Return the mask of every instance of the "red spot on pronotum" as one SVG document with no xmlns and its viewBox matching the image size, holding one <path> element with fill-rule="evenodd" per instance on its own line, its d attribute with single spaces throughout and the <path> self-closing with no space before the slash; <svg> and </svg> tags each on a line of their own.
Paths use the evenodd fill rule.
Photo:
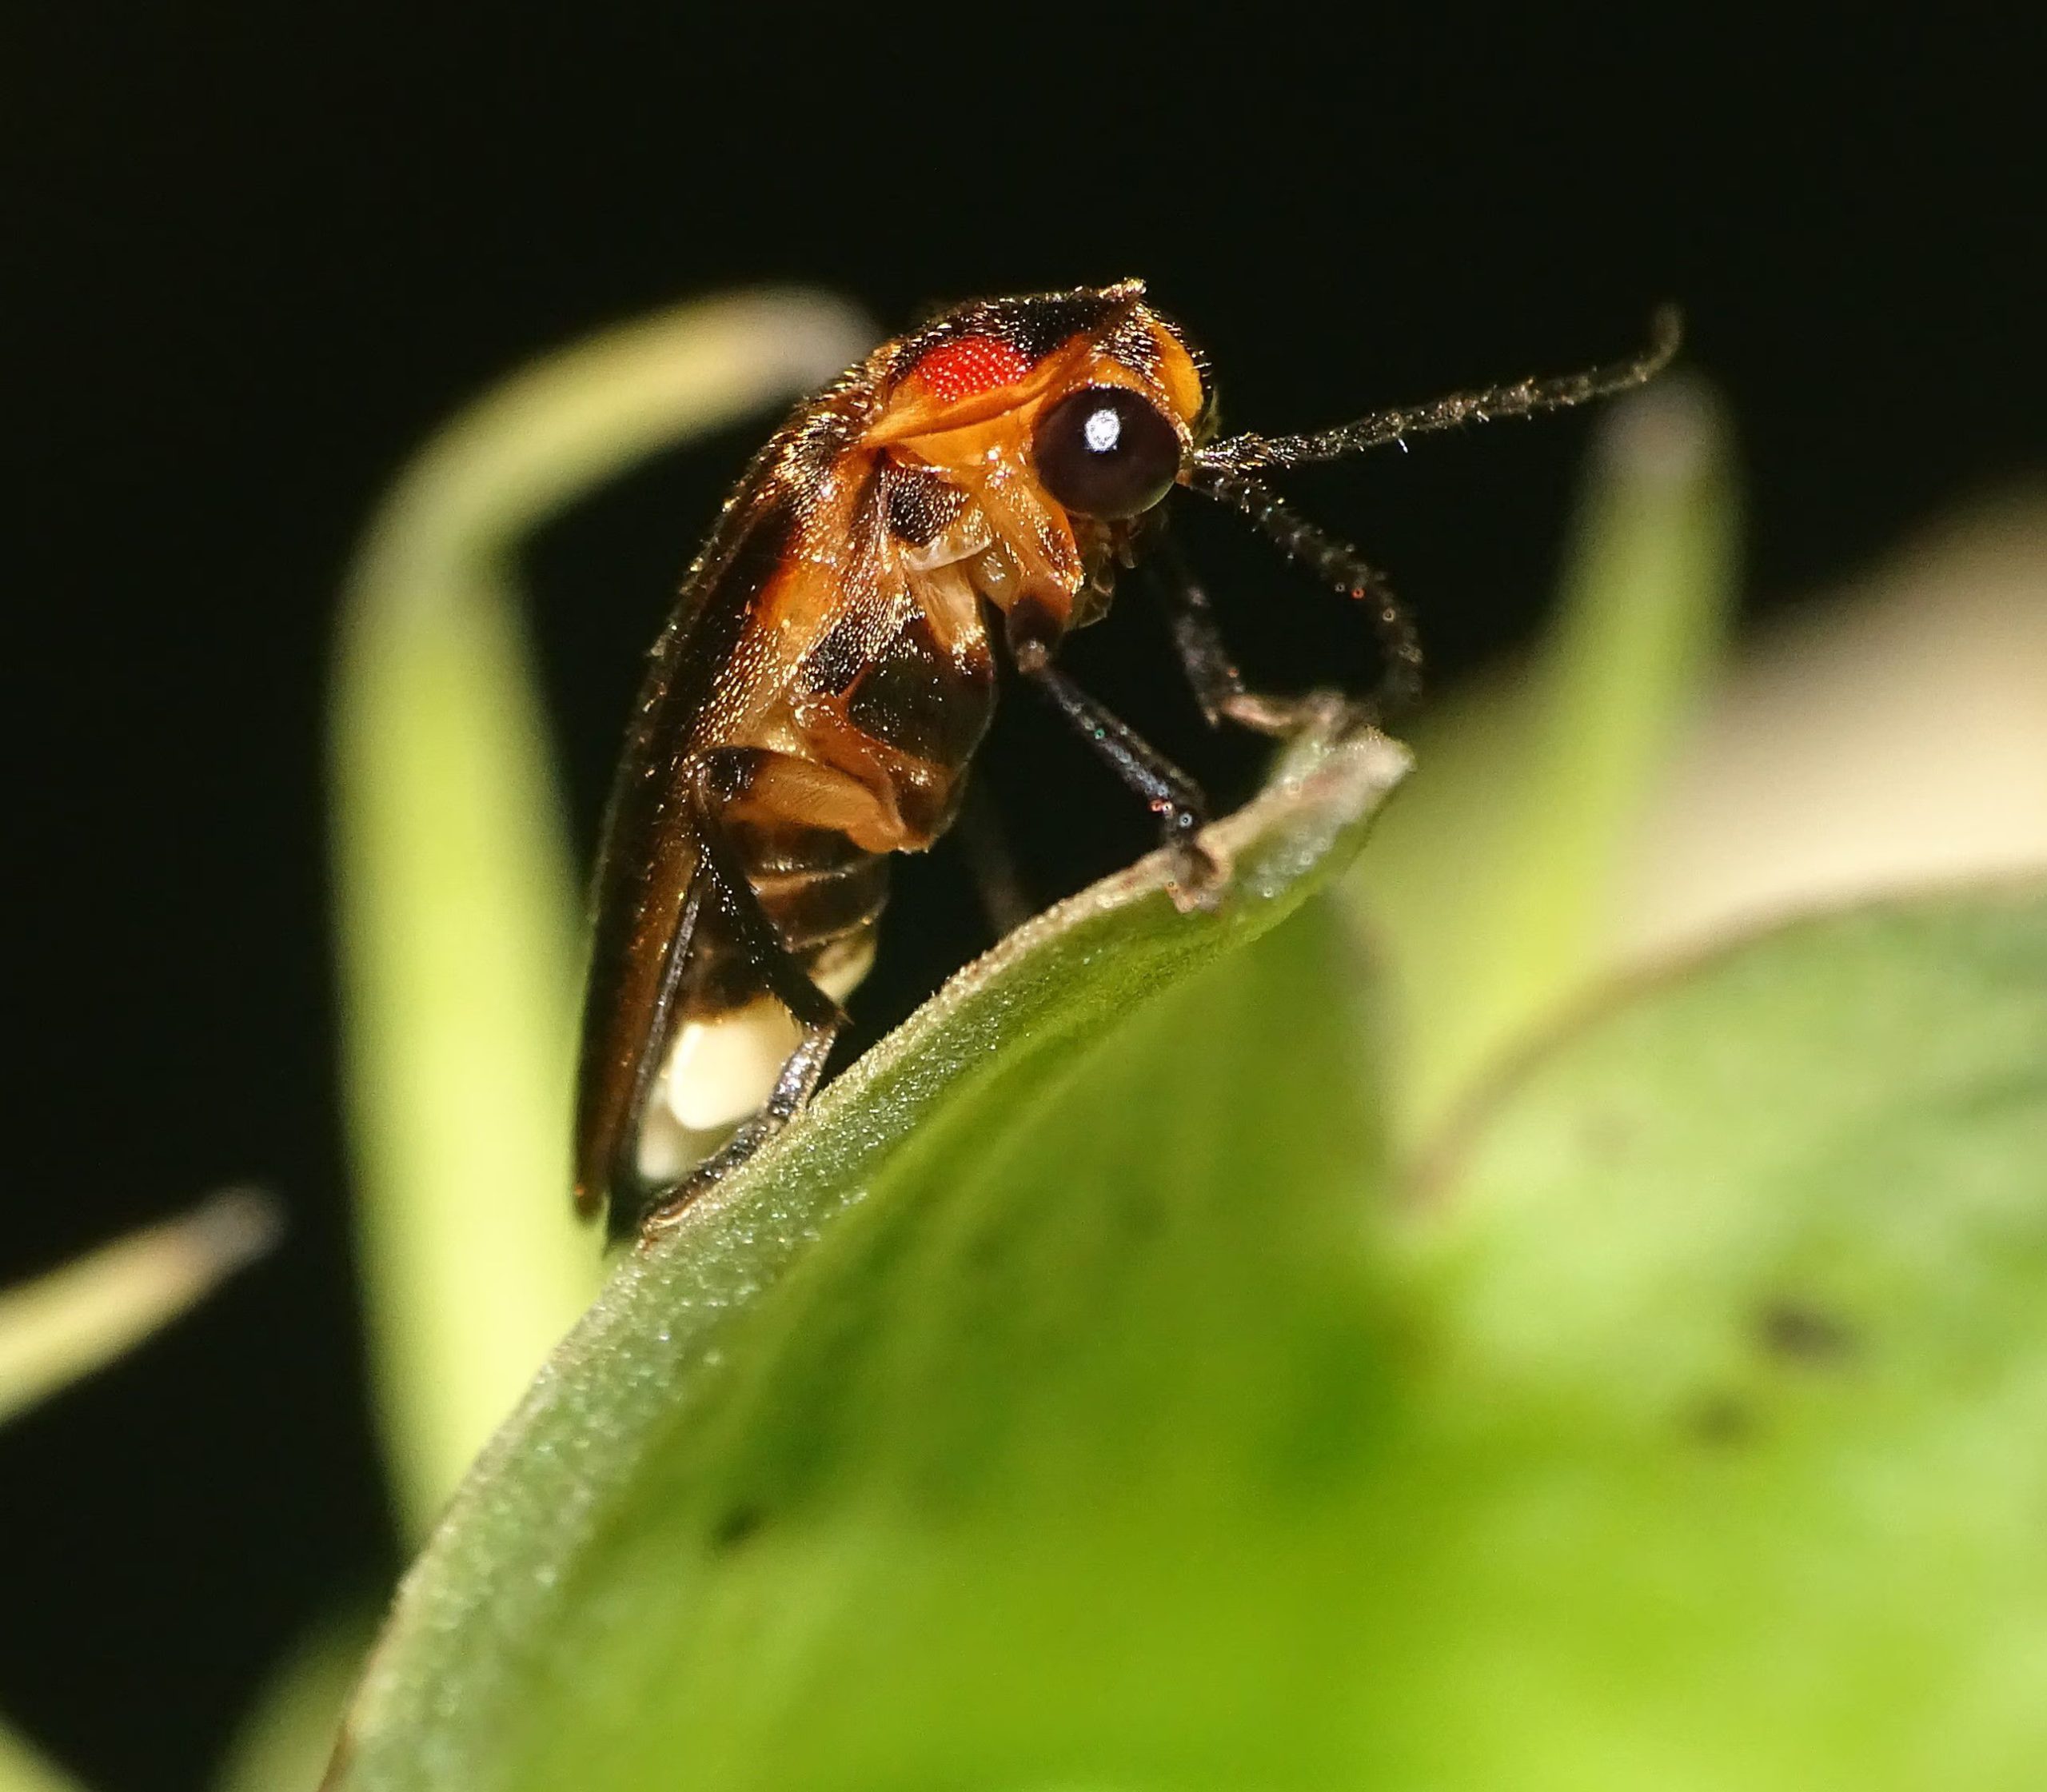
<svg viewBox="0 0 2047 1792">
<path fill-rule="evenodd" d="M 926 353 L 917 363 L 915 373 L 936 399 L 948 404 L 1016 383 L 1029 373 L 1032 363 L 1016 348 L 992 336 L 969 336 L 941 343 Z"/>
</svg>

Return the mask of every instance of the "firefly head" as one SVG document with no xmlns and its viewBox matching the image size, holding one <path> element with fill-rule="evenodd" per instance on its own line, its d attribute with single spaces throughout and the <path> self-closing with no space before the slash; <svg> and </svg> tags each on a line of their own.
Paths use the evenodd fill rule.
<svg viewBox="0 0 2047 1792">
<path fill-rule="evenodd" d="M 886 352 L 876 389 L 880 405 L 862 432 L 864 444 L 920 474 L 936 474 L 964 503 L 941 534 L 913 545 L 918 567 L 957 561 L 983 594 L 1007 611 L 1020 599 L 1074 627 L 1100 614 L 1115 565 L 1130 560 L 1134 538 L 1168 492 L 1190 477 L 1203 435 L 1207 401 L 1203 373 L 1177 329 L 1147 305 L 1139 281 L 961 306 Z"/>
<path fill-rule="evenodd" d="M 1675 313 L 1660 313 L 1648 345 L 1635 355 L 1572 374 L 1521 381 L 1376 413 L 1303 436 L 1244 434 L 1211 441 L 1214 409 L 1205 371 L 1177 329 L 1147 305 L 1140 281 L 965 305 L 884 353 L 878 409 L 863 429 L 864 441 L 945 484 L 959 501 L 944 533 L 916 545 L 919 566 L 962 563 L 976 589 L 1005 611 L 1024 597 L 1067 628 L 1094 620 L 1105 607 L 1115 566 L 1131 563 L 1137 537 L 1172 489 L 1179 485 L 1240 513 L 1293 558 L 1370 609 L 1389 665 L 1384 707 L 1394 707 L 1415 688 L 1421 660 L 1411 625 L 1379 576 L 1351 549 L 1300 517 L 1257 474 L 1350 457 L 1436 430 L 1570 407 L 1642 384 L 1668 362 L 1678 343 Z"/>
</svg>

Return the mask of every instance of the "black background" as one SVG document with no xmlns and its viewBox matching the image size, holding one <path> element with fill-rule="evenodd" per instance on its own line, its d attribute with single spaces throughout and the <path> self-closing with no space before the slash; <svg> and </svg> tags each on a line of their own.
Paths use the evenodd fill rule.
<svg viewBox="0 0 2047 1792">
<path fill-rule="evenodd" d="M 1212 353 L 1231 423 L 1281 429 L 1628 346 L 1659 297 L 1686 303 L 1694 357 L 1728 392 L 1746 452 L 1754 601 L 1766 605 L 1865 564 L 1949 504 L 2035 460 L 2040 444 L 2037 96 L 2005 46 L 1941 31 L 1804 34 L 1790 12 L 1695 34 L 1672 13 L 1514 28 L 1415 7 L 1331 30 L 1274 8 L 1089 17 L 928 6 L 868 14 L 857 44 L 824 46 L 767 8 L 748 38 L 709 36 L 680 8 L 233 8 L 172 0 L 150 8 L 17 7 L 4 53 L 8 374 L 7 685 L 21 980 L 2 1276 L 25 1274 L 240 1177 L 281 1191 L 293 1228 L 285 1250 L 169 1336 L 0 1434 L 0 1707 L 102 1787 L 195 1785 L 266 1662 L 336 1595 L 380 1586 L 393 1563 L 361 1386 L 335 1100 L 321 813 L 321 700 L 335 587 L 352 536 L 395 462 L 447 411 L 533 351 L 684 294 L 771 278 L 836 286 L 898 328 L 935 300 L 1139 273 Z M 1543 613 L 1586 425 L 1573 419 L 1477 433 L 1299 482 L 1313 509 L 1395 570 L 1444 673 L 1528 637 Z M 756 425 L 639 473 L 535 545 L 539 626 L 586 842 L 643 645 Z M 1075 748 L 1012 704 L 989 771 L 1045 894 L 1137 850 L 1143 820 Z M 1340 651 L 1346 621 L 1211 517 L 1196 531 L 1250 661 L 1280 676 Z M 1072 657 L 1095 685 L 1227 790 L 1242 766 L 1201 736 L 1142 605 L 1127 604 Z M 957 866 L 942 852 L 908 876 L 865 1018 L 886 1020 L 980 941 Z"/>
</svg>

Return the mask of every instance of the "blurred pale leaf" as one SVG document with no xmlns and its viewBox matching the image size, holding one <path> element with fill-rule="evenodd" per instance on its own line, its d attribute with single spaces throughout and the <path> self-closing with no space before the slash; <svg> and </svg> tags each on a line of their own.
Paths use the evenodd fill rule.
<svg viewBox="0 0 2047 1792">
<path fill-rule="evenodd" d="M 600 1274 L 595 1239 L 572 1223 L 566 1193 L 569 1063 L 584 925 L 540 704 L 529 666 L 513 574 L 519 540 L 549 516 L 643 455 L 813 386 L 858 356 L 871 337 L 858 317 L 822 296 L 768 292 L 692 305 L 618 329 L 537 364 L 485 397 L 431 442 L 401 477 L 365 538 L 346 597 L 337 675 L 333 756 L 346 1083 L 357 1173 L 363 1271 L 379 1411 L 401 1514 L 422 1532 L 469 1461 L 593 1292 Z"/>
<path fill-rule="evenodd" d="M 0 1792 L 82 1792 L 80 1783 L 60 1770 L 6 1726 L 0 1723 Z"/>
<path fill-rule="evenodd" d="M 335 1731 L 375 1630 L 373 1618 L 359 1606 L 325 1618 L 272 1670 L 232 1739 L 213 1782 L 215 1792 L 309 1792 L 317 1786 L 331 1754 Z"/>
<path fill-rule="evenodd" d="M 227 1276 L 265 1251 L 277 1237 L 277 1211 L 269 1199 L 249 1190 L 229 1190 L 179 1219 L 138 1231 L 23 1285 L 0 1291 L 0 1423 L 114 1360 L 194 1306 Z M 6 1726 L 0 1723 L 0 1792 L 78 1792 L 78 1784 Z"/>
<path fill-rule="evenodd" d="M 1603 960 L 1624 868 L 1675 741 L 1712 674 L 1721 632 L 1736 594 L 1737 510 L 1726 426 L 1710 392 L 1677 377 L 1615 406 L 1601 421 L 1557 628 L 1526 673 L 1453 696 L 1415 728 L 1418 771 L 1351 884 L 1385 962 L 1400 1043 L 1393 1061 L 1395 1118 L 1403 1139 L 1423 1139 L 1474 1078 L 1582 986 Z"/>
<path fill-rule="evenodd" d="M 114 1359 L 195 1304 L 227 1276 L 269 1247 L 277 1235 L 277 1215 L 269 1199 L 247 1190 L 222 1192 L 178 1219 L 145 1229 L 28 1283 L 0 1292 L 0 1423 Z"/>
<path fill-rule="evenodd" d="M 2037 482 L 1958 510 L 1875 568 L 1760 631 L 1686 730 L 1630 856 L 1613 954 L 1638 963 L 1796 913 L 1876 895 L 2047 867 L 2047 491 Z"/>
</svg>

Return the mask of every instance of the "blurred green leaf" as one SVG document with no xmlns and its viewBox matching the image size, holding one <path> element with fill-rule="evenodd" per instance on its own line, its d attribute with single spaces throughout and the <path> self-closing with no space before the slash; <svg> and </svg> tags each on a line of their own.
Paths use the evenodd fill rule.
<svg viewBox="0 0 2047 1792">
<path fill-rule="evenodd" d="M 582 948 L 581 907 L 520 614 L 513 562 L 519 541 L 549 516 L 644 454 L 813 386 L 858 356 L 871 338 L 864 324 L 836 301 L 800 293 L 768 292 L 680 307 L 550 357 L 508 381 L 449 425 L 405 471 L 367 535 L 346 594 L 337 676 L 333 752 L 346 1080 L 359 1189 L 362 1259 L 378 1405 L 401 1513 L 422 1532 L 472 1456 L 596 1289 L 597 1241 L 572 1223 L 566 1191 L 569 1059 Z"/>
<path fill-rule="evenodd" d="M 1432 710 L 1413 731 L 1419 769 L 1353 884 L 1386 960 L 1402 1043 L 1395 1057 L 1396 1121 L 1410 1143 L 1424 1139 L 1474 1077 L 1582 986 L 1601 964 L 1619 876 L 1657 778 L 1714 666 L 1720 633 L 1736 597 L 1738 522 L 1730 441 L 1717 403 L 1700 385 L 1671 378 L 1618 405 L 1602 420 L 1556 630 L 1524 675 L 1492 680 Z"/>
<path fill-rule="evenodd" d="M 1359 975 L 1323 909 L 1267 930 L 1349 851 L 1379 772 L 1359 762 L 1318 798 L 1265 804 L 1241 844 L 1248 889 L 1219 916 L 1176 916 L 1151 882 L 1126 878 L 1012 940 L 829 1092 L 807 1124 L 617 1275 L 462 1493 L 404 1590 L 354 1713 L 347 1788 L 1183 1788 L 1424 1786 L 1591 1792 L 2031 1788 L 2047 1737 L 2047 892 L 1966 894 L 1802 923 L 1638 989 L 1557 1040 L 1459 1122 L 1419 1205 L 1391 1205 L 1352 1004 L 1329 999 Z"/>
<path fill-rule="evenodd" d="M 232 1190 L 217 1195 L 181 1219 L 145 1229 L 18 1287 L 0 1291 L 0 1423 L 110 1362 L 194 1305 L 227 1276 L 268 1248 L 277 1235 L 277 1215 L 269 1200 L 248 1190 Z"/>
<path fill-rule="evenodd" d="M 335 1732 L 375 1631 L 374 1618 L 366 1608 L 355 1605 L 323 1619 L 274 1666 L 229 1743 L 213 1783 L 215 1792 L 309 1792 L 318 1785 L 332 1753 Z"/>
<path fill-rule="evenodd" d="M 0 1724 L 0 1792 L 82 1792 L 78 1782 L 61 1771 L 3 1724 Z"/>
<path fill-rule="evenodd" d="M 1942 896 L 1800 922 L 1646 987 L 1566 1037 L 1460 1125 L 1411 1260 L 1439 1324 L 1414 1459 L 1458 1498 L 1431 1512 L 1413 1468 L 1399 1479 L 1403 1511 L 1375 1523 L 1405 1561 L 1385 1600 L 1413 1618 L 1393 1695 L 1428 1784 L 1686 1792 L 2037 1788 L 2047 1758 L 2047 891 L 2044 886 Z"/>
<path fill-rule="evenodd" d="M 1025 926 L 829 1088 L 804 1123 L 695 1208 L 650 1251 L 630 1257 L 471 1479 L 402 1592 L 351 1722 L 351 1787 L 887 1785 L 998 1784 L 1057 1737 L 1151 1746 L 1189 1698 L 1184 1674 L 1214 1675 L 1213 1635 L 1180 1627 L 1223 1553 L 1291 1572 L 1294 1531 L 1320 1525 L 1376 1398 L 1350 1292 L 1362 1263 L 1355 1195 L 1381 1162 L 1351 1004 L 1322 999 L 1359 974 L 1343 932 L 1319 911 L 1269 931 L 1348 858 L 1405 756 L 1375 736 L 1295 760 L 1259 801 L 1224 824 L 1238 879 L 1218 912 L 1176 913 L 1155 857 Z M 1262 1688 L 1258 1736 L 1292 1709 L 1291 1678 L 1318 1642 L 1267 1623 L 1262 1574 L 1236 1586 Z M 1187 1746 L 1243 1734 L 1239 1710 L 1199 1720 Z M 1247 1535 L 1244 1503 L 1279 1534 Z"/>
<path fill-rule="evenodd" d="M 277 1233 L 274 1204 L 253 1191 L 234 1189 L 217 1195 L 178 1219 L 142 1230 L 21 1286 L 0 1292 L 0 1423 L 110 1363 L 196 1304 L 228 1276 L 269 1248 Z M 78 1792 L 78 1783 L 0 1722 L 0 1792 Z"/>
</svg>

